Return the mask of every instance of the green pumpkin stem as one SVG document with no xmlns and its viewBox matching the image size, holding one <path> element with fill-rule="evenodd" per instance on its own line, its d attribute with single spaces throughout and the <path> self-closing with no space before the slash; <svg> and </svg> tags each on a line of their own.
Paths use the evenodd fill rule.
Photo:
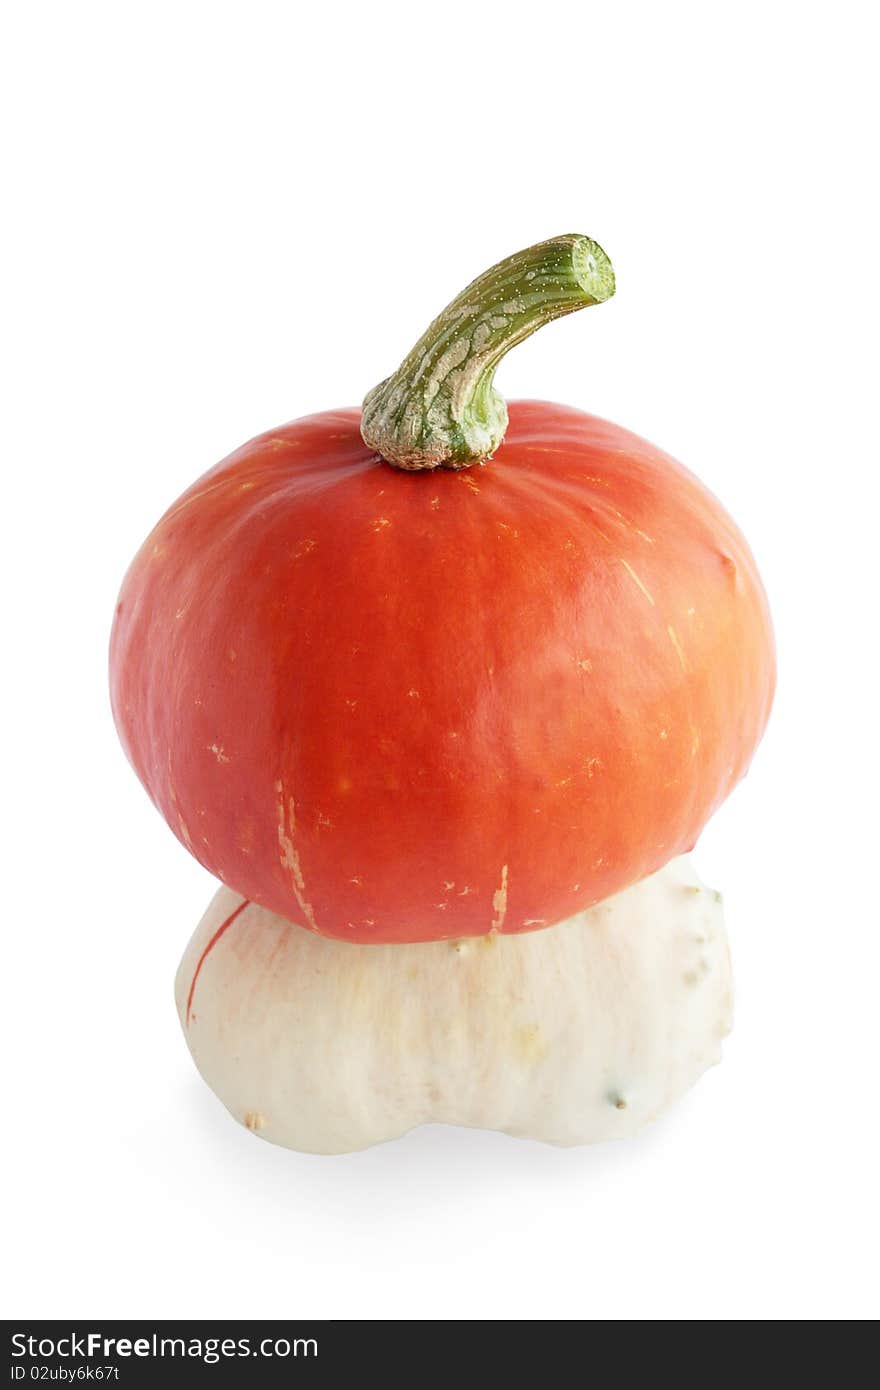
<svg viewBox="0 0 880 1390">
<path fill-rule="evenodd" d="M 496 366 L 507 352 L 546 323 L 581 308 L 603 302 L 614 294 L 615 280 L 610 260 L 597 243 L 584 236 L 565 234 L 512 255 L 481 275 L 442 311 L 411 350 L 395 374 L 376 386 L 364 400 L 361 430 L 365 443 L 390 463 L 403 469 L 463 468 L 491 456 L 503 439 L 508 420 L 505 402 L 492 385 Z"/>
</svg>

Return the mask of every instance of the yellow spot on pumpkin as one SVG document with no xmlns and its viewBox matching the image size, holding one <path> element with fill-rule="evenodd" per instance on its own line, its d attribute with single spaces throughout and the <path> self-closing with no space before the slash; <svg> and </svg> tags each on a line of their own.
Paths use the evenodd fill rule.
<svg viewBox="0 0 880 1390">
<path fill-rule="evenodd" d="M 677 655 L 682 670 L 686 670 L 685 658 L 676 632 L 673 626 L 669 625 L 667 628 L 668 635 Z"/>
<path fill-rule="evenodd" d="M 275 783 L 278 794 L 278 840 L 281 851 L 280 858 L 281 866 L 289 871 L 293 893 L 308 926 L 313 930 L 317 930 L 313 909 L 306 896 L 306 887 L 298 851 L 295 845 L 296 822 L 295 801 L 292 795 L 287 797 L 287 815 L 285 820 L 285 799 L 283 781 L 279 780 Z"/>
<path fill-rule="evenodd" d="M 652 606 L 655 606 L 655 601 L 652 595 L 644 583 L 629 563 L 620 556 L 620 562 L 626 570 L 639 589 L 648 600 Z"/>
<path fill-rule="evenodd" d="M 493 911 L 495 915 L 492 922 L 491 931 L 498 932 L 502 929 L 507 912 L 508 890 L 508 864 L 502 865 L 500 885 L 493 896 Z"/>
</svg>

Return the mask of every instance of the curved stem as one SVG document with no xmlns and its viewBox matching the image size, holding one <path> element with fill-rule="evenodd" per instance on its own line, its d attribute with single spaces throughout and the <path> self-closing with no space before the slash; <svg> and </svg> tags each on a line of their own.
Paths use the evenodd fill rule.
<svg viewBox="0 0 880 1390">
<path fill-rule="evenodd" d="M 509 257 L 476 279 L 435 319 L 395 373 L 372 390 L 364 400 L 361 431 L 366 444 L 393 465 L 405 469 L 462 468 L 491 455 L 503 439 L 508 420 L 505 403 L 493 386 L 494 371 L 504 354 L 547 322 L 586 306 L 603 302 L 615 292 L 614 272 L 605 251 L 586 236 L 568 235 L 548 240 Z"/>
</svg>

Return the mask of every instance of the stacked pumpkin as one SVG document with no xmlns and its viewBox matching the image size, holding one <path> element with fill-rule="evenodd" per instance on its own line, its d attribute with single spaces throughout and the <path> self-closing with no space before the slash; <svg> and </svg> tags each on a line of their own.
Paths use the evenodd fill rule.
<svg viewBox="0 0 880 1390">
<path fill-rule="evenodd" d="M 506 407 L 492 385 L 499 358 L 542 323 L 612 295 L 615 277 L 605 253 L 589 238 L 565 235 L 511 257 L 471 284 L 430 326 L 396 373 L 367 396 L 363 409 L 321 413 L 257 437 L 200 479 L 160 520 L 132 564 L 120 594 L 111 646 L 112 705 L 123 745 L 147 790 L 180 840 L 223 883 L 185 953 L 176 984 L 181 1021 L 197 1066 L 236 1117 L 271 1141 L 317 1152 L 357 1149 L 431 1120 L 485 1126 L 568 1144 L 624 1135 L 654 1116 L 716 1059 L 731 1016 L 729 965 L 718 896 L 700 885 L 686 857 L 708 818 L 745 772 L 769 715 L 774 683 L 773 639 L 765 595 L 746 541 L 713 496 L 681 465 L 631 433 L 573 409 L 528 400 Z"/>
</svg>

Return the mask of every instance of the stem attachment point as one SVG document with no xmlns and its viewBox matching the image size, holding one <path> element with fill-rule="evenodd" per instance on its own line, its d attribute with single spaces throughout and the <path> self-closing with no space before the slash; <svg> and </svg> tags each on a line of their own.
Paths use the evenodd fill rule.
<svg viewBox="0 0 880 1390">
<path fill-rule="evenodd" d="M 395 373 L 372 390 L 364 400 L 361 429 L 364 442 L 391 464 L 406 470 L 465 467 L 491 456 L 502 440 L 508 421 L 506 404 L 493 385 L 495 369 L 506 352 L 551 320 L 612 297 L 616 285 L 610 260 L 598 244 L 585 236 L 568 235 L 551 239 L 509 257 L 476 279 L 434 320 Z"/>
</svg>

